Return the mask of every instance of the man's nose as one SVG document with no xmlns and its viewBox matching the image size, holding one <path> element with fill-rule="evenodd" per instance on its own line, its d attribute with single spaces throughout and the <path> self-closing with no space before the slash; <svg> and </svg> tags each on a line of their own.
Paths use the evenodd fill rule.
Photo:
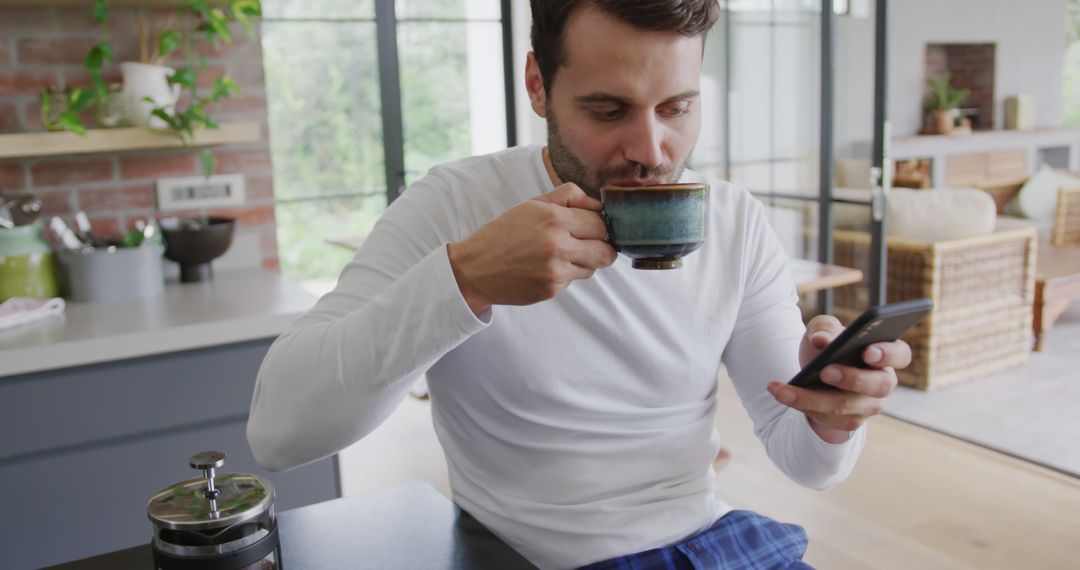
<svg viewBox="0 0 1080 570">
<path fill-rule="evenodd" d="M 647 114 L 634 121 L 626 133 L 623 145 L 623 151 L 624 157 L 627 161 L 640 164 L 648 168 L 660 166 L 663 162 L 663 154 L 661 146 L 660 127 L 652 114 Z"/>
</svg>

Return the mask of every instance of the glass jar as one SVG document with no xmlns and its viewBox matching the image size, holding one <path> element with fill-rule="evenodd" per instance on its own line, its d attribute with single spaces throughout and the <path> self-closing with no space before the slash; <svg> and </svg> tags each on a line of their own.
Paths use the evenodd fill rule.
<svg viewBox="0 0 1080 570">
<path fill-rule="evenodd" d="M 68 95 L 65 89 L 54 88 L 46 88 L 40 95 L 42 125 L 45 129 L 52 131 L 63 130 L 63 125 L 60 120 L 61 116 L 68 111 Z"/>
<path fill-rule="evenodd" d="M 59 294 L 55 257 L 51 247 L 42 236 L 42 227 L 39 221 L 35 223 L 11 228 L 0 228 L 0 303 L 12 297 L 27 297 L 43 299 L 55 297 Z"/>
<path fill-rule="evenodd" d="M 108 92 L 105 98 L 97 103 L 97 121 L 100 126 L 106 128 L 113 128 L 123 126 L 126 118 L 125 108 L 122 90 L 122 85 L 118 83 L 113 83 L 108 86 Z"/>
<path fill-rule="evenodd" d="M 275 494 L 273 485 L 255 474 L 237 473 L 217 475 L 216 470 L 224 464 L 225 454 L 217 451 L 203 451 L 190 458 L 188 465 L 203 472 L 203 477 L 186 480 L 163 488 L 150 499 L 147 506 L 148 516 L 154 527 L 152 546 L 154 565 L 157 570 L 183 570 L 194 568 L 205 570 L 278 570 L 282 569 L 278 533 L 274 510 Z"/>
</svg>

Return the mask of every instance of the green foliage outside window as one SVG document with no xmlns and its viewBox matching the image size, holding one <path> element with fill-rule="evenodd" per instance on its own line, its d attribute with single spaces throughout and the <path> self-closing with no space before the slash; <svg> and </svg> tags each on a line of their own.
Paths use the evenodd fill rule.
<svg viewBox="0 0 1080 570">
<path fill-rule="evenodd" d="M 282 271 L 293 279 L 334 278 L 353 254 L 342 247 L 326 243 L 327 238 L 370 230 L 387 205 L 375 22 L 369 21 L 291 22 L 286 18 L 310 16 L 311 1 L 263 0 L 267 16 L 285 18 L 263 23 L 263 51 L 274 170 L 278 248 Z M 432 165 L 470 155 L 470 129 L 467 52 L 465 23 L 403 22 L 398 25 L 399 63 L 403 111 L 406 166 L 410 183 L 420 178 Z M 463 0 L 452 2 L 416 2 L 400 2 L 400 13 L 465 17 Z M 373 18 L 352 0 L 316 0 L 318 13 Z M 358 193 L 364 196 L 339 197 L 334 195 Z"/>
</svg>

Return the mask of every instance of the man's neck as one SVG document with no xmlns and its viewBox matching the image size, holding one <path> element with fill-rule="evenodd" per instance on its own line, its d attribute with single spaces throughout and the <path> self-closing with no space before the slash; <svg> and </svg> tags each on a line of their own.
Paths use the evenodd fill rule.
<svg viewBox="0 0 1080 570">
<path fill-rule="evenodd" d="M 548 147 L 544 146 L 542 150 L 543 161 L 550 179 L 555 187 L 561 186 L 563 183 L 553 167 L 550 159 Z"/>
</svg>

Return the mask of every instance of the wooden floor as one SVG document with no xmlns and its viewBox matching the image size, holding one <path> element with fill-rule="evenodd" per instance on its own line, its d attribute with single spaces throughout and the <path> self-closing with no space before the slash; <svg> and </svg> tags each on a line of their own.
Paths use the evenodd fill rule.
<svg viewBox="0 0 1080 570">
<path fill-rule="evenodd" d="M 1080 481 L 886 416 L 872 420 L 867 445 L 854 472 L 846 482 L 826 492 L 815 492 L 793 485 L 771 464 L 751 431 L 750 423 L 728 383 L 723 383 L 717 425 L 726 447 L 732 450 L 732 459 L 718 475 L 718 495 L 738 508 L 750 508 L 779 519 L 804 525 L 811 539 L 806 561 L 820 569 L 917 569 L 960 568 L 1043 569 L 1080 567 Z"/>
<path fill-rule="evenodd" d="M 850 480 L 824 493 L 804 489 L 789 481 L 770 463 L 751 430 L 750 422 L 728 382 L 721 382 L 717 427 L 732 458 L 718 475 L 718 495 L 737 508 L 752 509 L 772 517 L 805 526 L 811 538 L 806 561 L 820 569 L 941 569 L 952 568 L 1051 569 L 1080 568 L 1080 481 L 891 418 L 879 417 L 872 422 L 868 444 Z M 392 486 L 409 480 L 426 480 L 448 494 L 445 463 L 432 430 L 427 402 L 409 398 L 376 433 L 341 454 L 343 491 L 346 495 Z"/>
</svg>

